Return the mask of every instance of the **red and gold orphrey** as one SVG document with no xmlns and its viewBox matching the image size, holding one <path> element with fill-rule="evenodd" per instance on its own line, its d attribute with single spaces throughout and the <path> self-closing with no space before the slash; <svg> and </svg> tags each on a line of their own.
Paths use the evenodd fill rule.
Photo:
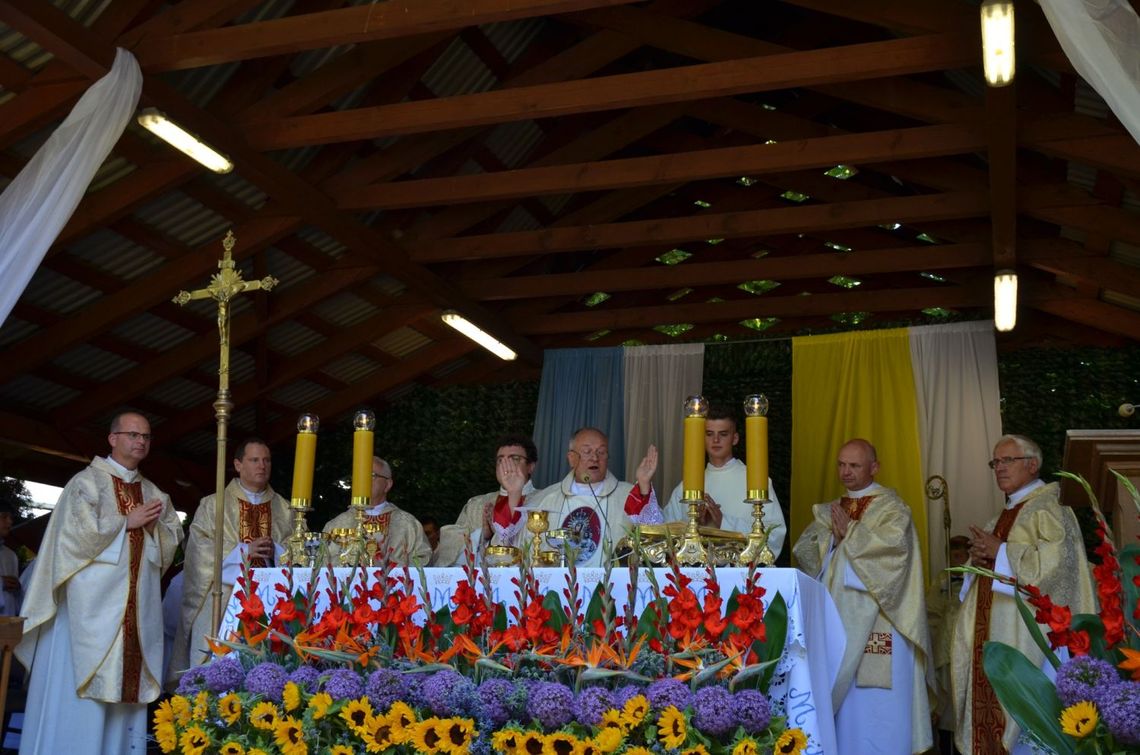
<svg viewBox="0 0 1140 755">
<path fill-rule="evenodd" d="M 840 498 L 840 504 L 843 509 L 854 522 L 860 520 L 865 511 L 876 496 L 870 495 L 857 498 L 853 498 L 845 496 Z"/>
<path fill-rule="evenodd" d="M 129 577 L 127 605 L 122 621 L 123 635 L 123 671 L 121 693 L 121 701 L 125 703 L 135 703 L 139 701 L 140 682 L 143 662 L 138 623 L 138 582 L 144 543 L 144 534 L 142 528 L 128 529 L 129 557 Z M 117 477 L 112 477 L 119 514 L 125 516 L 143 504 L 141 481 L 127 483 Z"/>
<path fill-rule="evenodd" d="M 262 504 L 254 504 L 238 498 L 239 508 L 238 524 L 239 528 L 239 542 L 247 544 L 257 539 L 271 536 L 272 526 L 271 506 L 267 502 Z M 258 557 L 250 559 L 250 568 L 264 568 L 269 566 L 265 559 Z"/>
</svg>

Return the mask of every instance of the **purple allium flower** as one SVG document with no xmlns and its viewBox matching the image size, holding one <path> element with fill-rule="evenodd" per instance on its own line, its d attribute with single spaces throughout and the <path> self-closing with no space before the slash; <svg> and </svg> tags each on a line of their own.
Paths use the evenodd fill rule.
<svg viewBox="0 0 1140 755">
<path fill-rule="evenodd" d="M 306 665 L 301 665 L 289 675 L 289 681 L 293 682 L 310 694 L 317 691 L 319 684 L 320 671 L 314 667 Z"/>
<path fill-rule="evenodd" d="M 245 672 L 238 660 L 230 655 L 215 661 L 204 667 L 204 679 L 206 687 L 209 691 L 217 693 L 241 690 L 245 677 Z"/>
<path fill-rule="evenodd" d="M 617 707 L 613 695 L 609 690 L 599 687 L 589 687 L 580 691 L 574 702 L 574 717 L 579 723 L 589 726 L 595 726 L 599 725 L 605 712 Z"/>
<path fill-rule="evenodd" d="M 266 699 L 275 702 L 281 702 L 285 684 L 288 680 L 288 675 L 284 668 L 276 663 L 265 662 L 254 666 L 245 676 L 245 687 L 246 691 L 262 696 Z"/>
<path fill-rule="evenodd" d="M 692 720 L 693 725 L 705 735 L 713 737 L 722 737 L 731 732 L 736 726 L 736 719 L 733 709 L 733 696 L 727 689 L 717 686 L 711 686 L 698 689 L 693 698 L 693 703 L 694 714 Z"/>
<path fill-rule="evenodd" d="M 538 723 L 548 732 L 560 728 L 572 720 L 574 713 L 574 696 L 572 691 L 565 685 L 555 682 L 537 682 L 532 685 L 527 706 L 527 711 L 533 720 Z"/>
<path fill-rule="evenodd" d="M 406 691 L 402 674 L 389 668 L 381 668 L 372 672 L 368 677 L 365 687 L 366 694 L 375 709 L 380 712 L 386 712 L 394 702 L 405 699 Z"/>
<path fill-rule="evenodd" d="M 1140 744 L 1140 683 L 1121 680 L 1100 691 L 1100 700 L 1098 706 L 1102 719 L 1118 744 L 1133 745 Z"/>
<path fill-rule="evenodd" d="M 488 680 L 479 685 L 478 689 L 483 715 L 485 719 L 493 728 L 498 729 L 511 720 L 520 720 L 525 709 L 526 695 L 526 689 L 524 685 L 515 683 L 507 679 L 498 678 Z"/>
<path fill-rule="evenodd" d="M 190 697 L 194 696 L 205 687 L 205 667 L 199 666 L 190 669 L 185 672 L 180 679 L 176 692 L 179 695 Z"/>
<path fill-rule="evenodd" d="M 614 699 L 616 707 L 621 708 L 630 699 L 640 694 L 644 694 L 646 690 L 636 685 L 625 685 L 614 691 Z"/>
<path fill-rule="evenodd" d="M 1106 661 L 1089 656 L 1077 656 L 1068 660 L 1058 668 L 1056 678 L 1056 687 L 1059 698 L 1063 706 L 1067 707 L 1082 701 L 1097 702 L 1097 696 L 1109 686 L 1113 686 L 1120 680 L 1120 676 L 1114 666 Z"/>
<path fill-rule="evenodd" d="M 767 728 L 771 719 L 771 711 L 769 702 L 765 694 L 757 690 L 743 690 L 733 695 L 733 703 L 738 721 L 748 734 L 759 734 Z"/>
<path fill-rule="evenodd" d="M 691 704 L 692 694 L 687 684 L 675 678 L 665 678 L 652 683 L 644 692 L 650 703 L 652 710 L 659 713 L 667 707 L 672 706 L 683 712 Z"/>
<path fill-rule="evenodd" d="M 453 688 L 470 681 L 455 671 L 451 670 L 444 670 L 436 673 L 424 680 L 420 690 L 420 694 L 423 705 L 431 710 L 435 715 L 446 716 L 451 715 L 450 696 Z"/>
<path fill-rule="evenodd" d="M 338 669 L 331 672 L 323 688 L 334 700 L 359 699 L 364 693 L 364 684 L 359 674 L 349 669 Z"/>
</svg>

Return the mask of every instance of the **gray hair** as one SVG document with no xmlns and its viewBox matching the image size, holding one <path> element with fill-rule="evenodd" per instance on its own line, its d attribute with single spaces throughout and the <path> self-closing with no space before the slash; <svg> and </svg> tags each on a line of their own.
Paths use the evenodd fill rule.
<svg viewBox="0 0 1140 755">
<path fill-rule="evenodd" d="M 377 456 L 373 456 L 373 461 L 380 464 L 381 468 L 381 473 L 391 480 L 393 477 L 391 467 L 387 461 Z"/>
<path fill-rule="evenodd" d="M 604 442 L 608 443 L 608 438 L 605 432 L 593 426 L 584 426 L 574 431 L 569 438 L 568 451 L 576 451 L 575 446 L 579 436 L 588 432 L 592 432 L 596 433 L 602 437 Z"/>
<path fill-rule="evenodd" d="M 999 438 L 994 448 L 1007 442 L 1012 442 L 1019 448 L 1021 455 L 1026 456 L 1036 461 L 1040 467 L 1042 460 L 1042 452 L 1038 444 L 1034 441 L 1026 436 L 1014 434 L 1005 434 Z"/>
</svg>

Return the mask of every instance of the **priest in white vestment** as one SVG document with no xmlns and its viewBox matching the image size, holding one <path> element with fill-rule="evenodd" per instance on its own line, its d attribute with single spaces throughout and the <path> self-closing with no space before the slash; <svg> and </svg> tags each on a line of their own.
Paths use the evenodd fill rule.
<svg viewBox="0 0 1140 755">
<path fill-rule="evenodd" d="M 385 558 L 398 565 L 428 565 L 432 555 L 432 549 L 417 518 L 388 501 L 387 496 L 394 484 L 391 468 L 387 461 L 373 456 L 371 495 L 370 504 L 364 511 L 364 523 L 372 533 L 377 543 L 376 563 Z M 327 535 L 335 529 L 355 529 L 357 525 L 356 510 L 351 507 L 327 523 L 322 531 Z M 341 549 L 335 541 L 330 541 L 328 549 L 329 556 L 335 565 Z"/>
<path fill-rule="evenodd" d="M 846 443 L 838 454 L 838 477 L 848 492 L 841 499 L 813 506 L 813 521 L 804 531 L 792 550 L 800 568 L 823 582 L 834 599 L 847 632 L 846 650 L 832 694 L 840 755 L 910 755 L 927 751 L 933 744 L 930 697 L 936 688 L 926 616 L 922 556 L 910 509 L 894 491 L 873 482 L 879 465 L 872 444 L 857 438 Z"/>
<path fill-rule="evenodd" d="M 657 466 L 658 454 L 656 447 L 651 445 L 636 471 L 637 484 L 619 481 L 608 469 L 608 440 L 604 432 L 588 426 L 577 431 L 571 436 L 567 458 L 571 468 L 565 479 L 536 493 L 528 507 L 550 512 L 549 523 L 551 530 L 562 530 L 566 536 L 562 540 L 575 555 L 575 564 L 580 567 L 602 566 L 607 545 L 612 549 L 634 524 L 662 523 L 663 517 L 652 487 L 652 478 Z"/>
<path fill-rule="evenodd" d="M 727 411 L 715 407 L 710 410 L 706 423 L 705 446 L 708 459 L 704 480 L 705 499 L 701 508 L 701 525 L 748 534 L 752 531 L 752 504 L 744 502 L 747 495 L 746 465 L 733 456 L 733 449 L 740 441 L 734 417 Z M 780 555 L 786 536 L 786 525 L 779 501 L 769 477 L 768 484 L 770 499 L 763 507 L 762 520 L 764 529 L 768 532 L 768 546 L 775 559 Z M 682 500 L 682 482 L 673 491 L 664 510 L 665 521 L 688 521 L 688 504 Z"/>
<path fill-rule="evenodd" d="M 526 500 L 536 491 L 530 478 L 537 462 L 537 449 L 532 439 L 523 435 L 508 435 L 499 439 L 496 452 L 495 473 L 500 486 L 499 490 L 471 497 L 466 503 L 454 525 L 445 525 L 440 532 L 440 542 L 433 555 L 432 565 L 441 567 L 458 566 L 463 563 L 466 539 L 470 537 L 472 552 L 477 554 L 488 545 L 520 547 L 526 524 L 525 516 Z"/>
<path fill-rule="evenodd" d="M 1038 444 L 1021 435 L 1005 435 L 996 443 L 990 463 L 998 487 L 1008 498 L 1005 508 L 982 529 L 971 525 L 971 563 L 1036 587 L 1057 605 L 1069 607 L 1073 615 L 1096 612 L 1095 592 L 1078 522 L 1071 508 L 1059 504 L 1060 488 L 1056 483 L 1046 484 L 1038 478 L 1042 455 Z M 1020 729 L 1001 707 L 982 667 L 982 647 L 986 641 L 998 641 L 1019 649 L 1030 661 L 1050 674 L 1053 670 L 1031 636 L 1017 608 L 1012 588 L 989 578 L 967 575 L 957 616 L 951 651 L 952 684 L 956 716 L 955 744 L 961 751 L 980 754 L 1033 751 L 1028 743 L 1019 743 Z M 1043 634 L 1051 631 L 1043 625 Z"/>
<path fill-rule="evenodd" d="M 1 504 L 0 509 L 0 615 L 7 616 L 14 616 L 18 614 L 23 595 L 23 591 L 20 578 L 19 556 L 3 542 L 9 535 L 16 518 L 15 511 L 7 504 Z"/>
<path fill-rule="evenodd" d="M 163 654 L 161 575 L 171 563 L 183 532 L 168 496 L 138 472 L 138 465 L 149 453 L 151 435 L 148 419 L 136 413 L 123 413 L 114 418 L 108 440 L 112 450 L 107 458 L 97 458 L 67 483 L 50 518 L 20 613 L 28 618 L 15 655 L 31 670 L 20 752 L 26 755 L 53 753 L 102 755 L 106 753 L 145 753 L 148 725 L 145 706 L 160 695 Z"/>
<path fill-rule="evenodd" d="M 249 438 L 234 446 L 233 465 L 237 475 L 224 490 L 222 544 L 223 561 L 221 578 L 223 606 L 228 600 L 241 571 L 243 560 L 248 559 L 252 568 L 275 566 L 286 551 L 283 545 L 292 532 L 292 513 L 287 501 L 269 486 L 272 462 L 269 446 L 261 439 Z M 179 622 L 172 647 L 170 670 L 173 682 L 185 669 L 205 663 L 212 655 L 206 639 L 216 637 L 217 627 L 213 625 L 212 597 L 215 564 L 216 493 L 201 499 L 190 528 L 185 549 L 183 589 Z"/>
</svg>

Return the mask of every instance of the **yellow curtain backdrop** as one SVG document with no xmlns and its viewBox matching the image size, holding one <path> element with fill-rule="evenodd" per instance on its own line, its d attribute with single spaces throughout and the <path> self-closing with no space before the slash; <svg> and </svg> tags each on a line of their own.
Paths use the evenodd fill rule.
<svg viewBox="0 0 1140 755">
<path fill-rule="evenodd" d="M 875 481 L 895 489 L 910 506 L 927 568 L 927 527 L 916 393 L 908 332 L 903 329 L 793 338 L 792 409 L 793 422 L 790 542 L 794 542 L 811 520 L 811 506 L 834 499 L 844 492 L 836 473 L 836 453 L 844 441 L 857 437 L 869 440 L 876 448 L 880 469 Z"/>
</svg>

